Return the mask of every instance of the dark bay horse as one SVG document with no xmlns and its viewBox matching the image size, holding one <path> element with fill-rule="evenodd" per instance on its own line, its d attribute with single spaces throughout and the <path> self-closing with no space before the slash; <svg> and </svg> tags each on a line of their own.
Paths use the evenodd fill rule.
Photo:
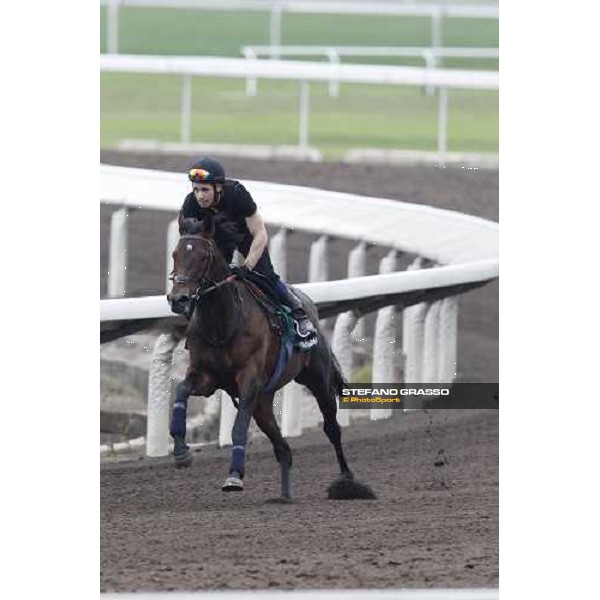
<svg viewBox="0 0 600 600">
<path fill-rule="evenodd" d="M 189 365 L 185 378 L 178 386 L 172 414 L 170 432 L 175 442 L 174 457 L 176 466 L 189 466 L 192 454 L 185 442 L 187 401 L 190 395 L 210 396 L 218 389 L 225 390 L 233 399 L 237 399 L 238 409 L 232 432 L 232 455 L 228 477 L 222 487 L 223 491 L 243 491 L 248 428 L 252 417 L 271 441 L 281 474 L 281 501 L 291 501 L 291 478 L 292 452 L 281 432 L 273 412 L 274 392 L 292 380 L 307 387 L 315 397 L 324 420 L 323 430 L 334 447 L 342 476 L 329 488 L 329 498 L 375 498 L 371 489 L 355 480 L 345 458 L 341 441 L 341 429 L 336 418 L 336 395 L 345 383 L 338 364 L 319 326 L 317 309 L 307 296 L 296 290 L 318 332 L 318 344 L 306 352 L 293 351 L 288 363 L 275 383 L 265 390 L 276 366 L 282 340 L 273 330 L 249 283 L 235 279 L 214 238 L 222 232 L 220 219 L 210 217 L 201 221 L 194 219 L 180 219 L 180 239 L 173 255 L 174 260 L 173 285 L 168 297 L 172 310 L 179 314 L 186 314 L 189 320 L 186 336 L 186 347 L 189 352 Z"/>
</svg>

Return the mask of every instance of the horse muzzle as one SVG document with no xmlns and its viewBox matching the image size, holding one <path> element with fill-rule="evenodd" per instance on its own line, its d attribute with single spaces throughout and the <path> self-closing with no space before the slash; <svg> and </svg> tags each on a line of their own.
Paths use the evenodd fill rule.
<svg viewBox="0 0 600 600">
<path fill-rule="evenodd" d="M 191 300 L 189 296 L 185 295 L 168 295 L 167 299 L 170 305 L 172 311 L 176 314 L 187 315 L 190 310 Z"/>
</svg>

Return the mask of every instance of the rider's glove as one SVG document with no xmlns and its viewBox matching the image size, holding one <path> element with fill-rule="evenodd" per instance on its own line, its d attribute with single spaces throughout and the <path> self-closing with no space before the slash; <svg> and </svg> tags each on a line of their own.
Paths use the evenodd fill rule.
<svg viewBox="0 0 600 600">
<path fill-rule="evenodd" d="M 230 267 L 234 275 L 236 275 L 238 279 L 242 279 L 247 278 L 249 274 L 252 271 L 245 265 L 239 266 L 235 265 L 231 265 Z"/>
</svg>

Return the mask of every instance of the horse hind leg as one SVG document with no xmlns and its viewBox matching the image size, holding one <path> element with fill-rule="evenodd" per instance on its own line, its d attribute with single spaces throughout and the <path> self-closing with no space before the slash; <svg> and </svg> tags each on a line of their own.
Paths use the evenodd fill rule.
<svg viewBox="0 0 600 600">
<path fill-rule="evenodd" d="M 273 394 L 263 394 L 257 400 L 253 416 L 258 426 L 264 434 L 268 437 L 272 444 L 275 456 L 280 466 L 281 484 L 281 496 L 271 502 L 289 503 L 292 500 L 291 485 L 292 450 L 282 434 L 273 412 Z"/>
<path fill-rule="evenodd" d="M 334 448 L 342 476 L 352 480 L 353 475 L 347 463 L 344 453 L 341 440 L 341 428 L 337 420 L 337 408 L 336 397 L 324 382 L 313 375 L 295 379 L 300 383 L 304 385 L 309 389 L 316 399 L 320 410 L 323 416 L 323 430 Z"/>
<path fill-rule="evenodd" d="M 244 483 L 248 429 L 262 384 L 258 379 L 251 379 L 243 388 L 238 383 L 239 395 L 239 402 L 238 411 L 232 429 L 232 453 L 228 477 L 226 479 L 221 489 L 225 492 L 241 492 L 244 488 Z"/>
<path fill-rule="evenodd" d="M 376 499 L 376 495 L 369 486 L 356 480 L 346 461 L 341 440 L 341 428 L 337 420 L 337 406 L 336 397 L 332 387 L 326 384 L 326 380 L 315 373 L 303 373 L 296 381 L 308 387 L 315 397 L 324 419 L 323 430 L 334 447 L 341 472 L 341 476 L 328 487 L 328 499 Z"/>
</svg>

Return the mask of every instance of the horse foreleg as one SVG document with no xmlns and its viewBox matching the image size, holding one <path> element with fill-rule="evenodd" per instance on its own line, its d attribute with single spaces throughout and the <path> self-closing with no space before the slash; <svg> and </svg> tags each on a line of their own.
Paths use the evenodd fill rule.
<svg viewBox="0 0 600 600">
<path fill-rule="evenodd" d="M 229 475 L 222 487 L 222 491 L 243 491 L 244 485 L 243 480 L 245 473 L 246 450 L 248 429 L 253 412 L 257 393 L 257 386 L 253 385 L 244 389 L 240 389 L 239 406 L 234 423 L 232 431 L 232 456 L 229 471 Z"/>
<path fill-rule="evenodd" d="M 190 466 L 192 461 L 192 454 L 189 448 L 185 442 L 186 432 L 186 427 L 187 405 L 189 396 L 196 391 L 199 377 L 195 371 L 189 370 L 184 380 L 177 386 L 176 397 L 173 407 L 170 426 L 170 434 L 174 440 L 174 456 L 175 464 L 178 468 Z"/>
<path fill-rule="evenodd" d="M 192 455 L 188 447 L 185 442 L 186 428 L 187 403 L 193 389 L 193 383 L 186 378 L 177 386 L 176 397 L 173 407 L 170 426 L 170 434 L 174 440 L 174 456 L 175 464 L 178 468 L 190 466 L 192 459 Z"/>
</svg>

